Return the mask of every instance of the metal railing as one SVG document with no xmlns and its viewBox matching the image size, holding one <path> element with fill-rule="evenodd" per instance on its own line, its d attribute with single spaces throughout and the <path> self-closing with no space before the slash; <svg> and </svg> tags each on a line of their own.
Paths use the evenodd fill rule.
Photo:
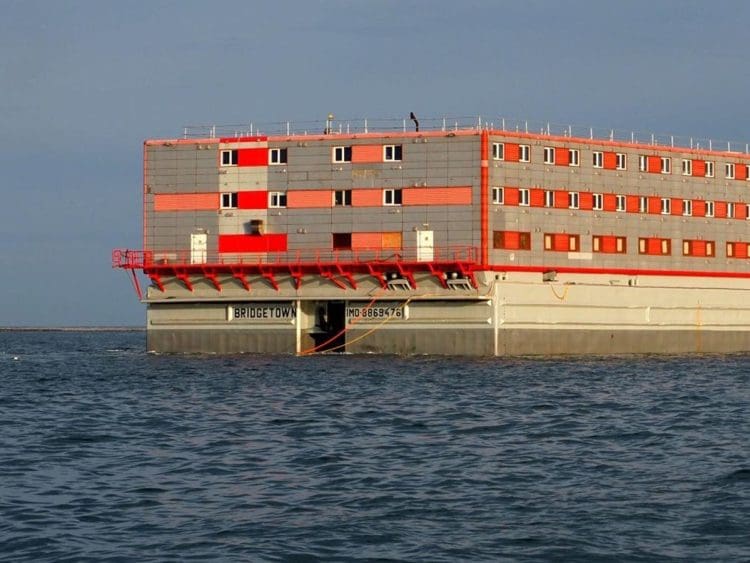
<svg viewBox="0 0 750 563">
<path fill-rule="evenodd" d="M 533 121 L 507 117 L 462 116 L 418 119 L 419 131 L 491 130 L 565 137 L 570 137 L 652 145 L 750 154 L 750 143 L 691 136 L 575 125 L 541 121 Z M 224 138 L 229 137 L 303 135 L 379 133 L 415 131 L 416 124 L 411 118 L 337 119 L 332 116 L 324 120 L 271 122 L 251 122 L 235 125 L 190 125 L 183 128 L 183 138 Z"/>
<path fill-rule="evenodd" d="M 418 262 L 467 263 L 478 263 L 480 255 L 478 248 L 470 246 L 450 246 L 425 248 L 407 247 L 400 250 L 377 248 L 343 249 L 334 250 L 326 249 L 296 250 L 285 252 L 234 252 L 230 253 L 196 252 L 188 249 L 172 250 L 144 250 L 114 249 L 112 255 L 112 264 L 113 268 L 140 269 L 155 267 L 220 266 L 265 265 L 274 266 L 357 264 L 410 263 Z"/>
</svg>

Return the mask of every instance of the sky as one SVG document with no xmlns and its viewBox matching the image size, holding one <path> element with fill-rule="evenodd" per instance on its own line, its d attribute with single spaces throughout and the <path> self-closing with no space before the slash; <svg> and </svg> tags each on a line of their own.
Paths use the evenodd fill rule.
<svg viewBox="0 0 750 563">
<path fill-rule="evenodd" d="M 143 326 L 146 306 L 139 303 L 125 271 L 111 269 L 112 248 L 141 249 L 142 142 L 148 138 L 179 138 L 185 125 L 321 120 L 330 112 L 345 118 L 405 118 L 412 110 L 422 119 L 449 116 L 498 117 L 749 142 L 747 102 L 750 84 L 747 61 L 750 3 L 743 0 L 705 1 L 497 0 L 428 0 L 159 1 L 0 0 L 0 194 L 0 326 Z"/>
</svg>

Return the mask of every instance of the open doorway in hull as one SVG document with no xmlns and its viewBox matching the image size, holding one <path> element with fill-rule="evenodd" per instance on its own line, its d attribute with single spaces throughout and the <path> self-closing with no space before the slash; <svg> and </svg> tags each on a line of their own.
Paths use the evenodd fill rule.
<svg viewBox="0 0 750 563">
<path fill-rule="evenodd" d="M 315 314 L 315 325 L 316 331 L 311 334 L 315 343 L 316 351 L 320 352 L 331 351 L 340 353 L 345 351 L 346 336 L 344 330 L 346 324 L 345 309 L 345 301 L 329 301 L 317 303 Z"/>
</svg>

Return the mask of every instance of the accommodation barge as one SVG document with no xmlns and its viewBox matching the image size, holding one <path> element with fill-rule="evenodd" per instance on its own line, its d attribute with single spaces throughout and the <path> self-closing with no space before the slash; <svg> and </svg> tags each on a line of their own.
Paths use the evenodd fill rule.
<svg viewBox="0 0 750 563">
<path fill-rule="evenodd" d="M 113 266 L 129 270 L 140 298 L 147 306 L 147 346 L 152 352 L 307 353 L 330 351 L 361 353 L 490 355 L 733 352 L 750 350 L 750 156 L 746 149 L 661 139 L 588 134 L 482 122 L 391 123 L 381 127 L 337 123 L 332 118 L 309 131 L 287 128 L 269 135 L 253 129 L 222 134 L 211 128 L 197 135 L 187 129 L 182 137 L 144 142 L 143 249 L 113 250 Z M 142 291 L 138 272 L 143 272 L 150 284 Z"/>
</svg>

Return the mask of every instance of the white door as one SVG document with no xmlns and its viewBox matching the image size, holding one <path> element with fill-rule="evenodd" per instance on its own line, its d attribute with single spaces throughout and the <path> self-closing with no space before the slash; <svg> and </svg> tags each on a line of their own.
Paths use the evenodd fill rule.
<svg viewBox="0 0 750 563">
<path fill-rule="evenodd" d="M 417 232 L 417 261 L 422 262 L 434 261 L 434 254 L 433 231 L 422 230 Z"/>
<path fill-rule="evenodd" d="M 203 233 L 193 233 L 191 236 L 191 264 L 197 264 L 206 263 L 207 259 L 207 234 Z"/>
</svg>

